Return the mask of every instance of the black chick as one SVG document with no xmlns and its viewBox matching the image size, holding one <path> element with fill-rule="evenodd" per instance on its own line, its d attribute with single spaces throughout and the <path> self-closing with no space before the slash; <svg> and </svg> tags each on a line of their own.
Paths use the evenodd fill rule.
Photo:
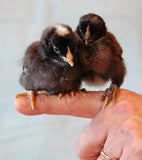
<svg viewBox="0 0 142 160">
<path fill-rule="evenodd" d="M 100 81 L 100 78 L 104 80 L 105 81 L 111 80 L 111 84 L 109 88 L 105 90 L 105 92 L 103 96 L 102 95 L 102 100 L 105 100 L 104 107 L 108 104 L 112 97 L 115 103 L 115 99 L 117 90 L 121 85 L 123 81 L 125 74 L 126 71 L 124 63 L 122 56 L 122 50 L 119 44 L 116 39 L 112 33 L 108 32 L 104 21 L 101 17 L 95 14 L 88 14 L 83 16 L 82 16 L 75 32 L 76 33 L 78 50 L 77 53 L 78 58 L 80 61 L 82 69 L 84 73 L 83 75 L 84 79 L 88 82 L 92 82 L 97 85 L 97 81 Z"/>
<path fill-rule="evenodd" d="M 41 40 L 41 41 L 34 42 L 34 43 L 30 45 L 25 54 L 23 64 L 23 71 L 20 80 L 21 85 L 28 91 L 25 95 L 30 95 L 32 108 L 34 108 L 34 97 L 35 93 L 39 94 L 58 95 L 58 93 L 60 98 L 65 93 L 78 90 L 79 87 L 81 82 L 81 76 L 79 67 L 77 63 L 75 55 L 76 47 L 76 40 L 74 34 L 69 26 L 61 24 L 56 24 L 45 29 L 42 35 Z M 19 94 L 15 97 L 23 96 L 24 95 L 22 94 Z"/>
</svg>

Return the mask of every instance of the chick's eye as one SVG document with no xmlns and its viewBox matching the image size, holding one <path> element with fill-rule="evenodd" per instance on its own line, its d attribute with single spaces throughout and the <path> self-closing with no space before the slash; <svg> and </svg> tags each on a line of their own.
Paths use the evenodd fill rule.
<svg viewBox="0 0 142 160">
<path fill-rule="evenodd" d="M 50 46 L 51 44 L 51 42 L 49 41 L 47 41 L 47 45 Z"/>
<path fill-rule="evenodd" d="M 82 33 L 82 28 L 80 24 L 79 29 Z"/>
<path fill-rule="evenodd" d="M 53 48 L 56 53 L 59 54 L 60 52 L 58 48 L 54 46 Z"/>
</svg>

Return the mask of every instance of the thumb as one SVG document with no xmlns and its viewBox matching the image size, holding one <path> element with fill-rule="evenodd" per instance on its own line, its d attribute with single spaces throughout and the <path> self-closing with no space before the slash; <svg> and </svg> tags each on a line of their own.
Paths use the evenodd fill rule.
<svg viewBox="0 0 142 160">
<path fill-rule="evenodd" d="M 26 115 L 30 115 L 47 114 L 67 115 L 69 115 L 88 118 L 94 118 L 95 115 L 99 112 L 103 105 L 103 102 L 101 102 L 101 97 L 103 94 L 104 93 L 101 91 L 96 92 L 83 92 L 81 93 L 77 92 L 74 97 L 69 94 L 65 94 L 61 100 L 58 100 L 57 96 L 53 95 L 53 96 L 40 95 L 36 95 L 35 98 L 35 109 L 33 110 L 32 111 L 30 97 L 26 96 L 21 96 L 15 99 L 14 106 L 15 104 L 15 109 L 19 112 Z"/>
</svg>

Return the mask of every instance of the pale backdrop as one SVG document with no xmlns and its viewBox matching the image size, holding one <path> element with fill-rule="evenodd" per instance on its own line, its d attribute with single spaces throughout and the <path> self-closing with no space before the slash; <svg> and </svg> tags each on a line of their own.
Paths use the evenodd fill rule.
<svg viewBox="0 0 142 160">
<path fill-rule="evenodd" d="M 22 58 L 27 46 L 34 41 L 39 39 L 44 28 L 54 23 L 64 23 L 70 25 L 74 30 L 78 23 L 79 17 L 86 13 L 93 12 L 101 15 L 105 20 L 109 30 L 114 33 L 123 48 L 124 52 L 123 57 L 124 57 L 127 69 L 127 74 L 124 82 L 122 88 L 130 89 L 141 94 L 142 92 L 142 0 L 22 0 L 24 1 L 16 0 L 0 0 L 0 74 L 1 72 L 0 81 L 0 159 L 3 160 L 77 160 L 77 158 L 73 151 L 73 143 L 90 121 L 89 119 L 78 118 L 67 116 L 57 116 L 43 115 L 32 117 L 22 115 L 15 111 L 13 103 L 14 101 L 15 93 L 24 92 L 24 89 L 19 85 L 18 81 L 21 70 L 20 59 Z M 96 88 L 87 88 L 93 90 Z"/>
</svg>

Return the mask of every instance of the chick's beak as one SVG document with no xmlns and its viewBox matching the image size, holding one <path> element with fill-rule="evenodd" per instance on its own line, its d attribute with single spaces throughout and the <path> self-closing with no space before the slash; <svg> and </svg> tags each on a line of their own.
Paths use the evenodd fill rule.
<svg viewBox="0 0 142 160">
<path fill-rule="evenodd" d="M 89 39 L 90 37 L 90 32 L 89 25 L 86 30 L 85 37 L 85 43 L 87 46 L 90 41 Z"/>
<path fill-rule="evenodd" d="M 89 41 L 87 38 L 85 41 L 86 46 L 87 44 L 88 46 Z"/>
<path fill-rule="evenodd" d="M 62 59 L 66 62 L 72 67 L 74 66 L 73 55 L 71 52 L 69 47 L 67 47 L 67 53 L 65 57 L 62 57 Z"/>
</svg>

